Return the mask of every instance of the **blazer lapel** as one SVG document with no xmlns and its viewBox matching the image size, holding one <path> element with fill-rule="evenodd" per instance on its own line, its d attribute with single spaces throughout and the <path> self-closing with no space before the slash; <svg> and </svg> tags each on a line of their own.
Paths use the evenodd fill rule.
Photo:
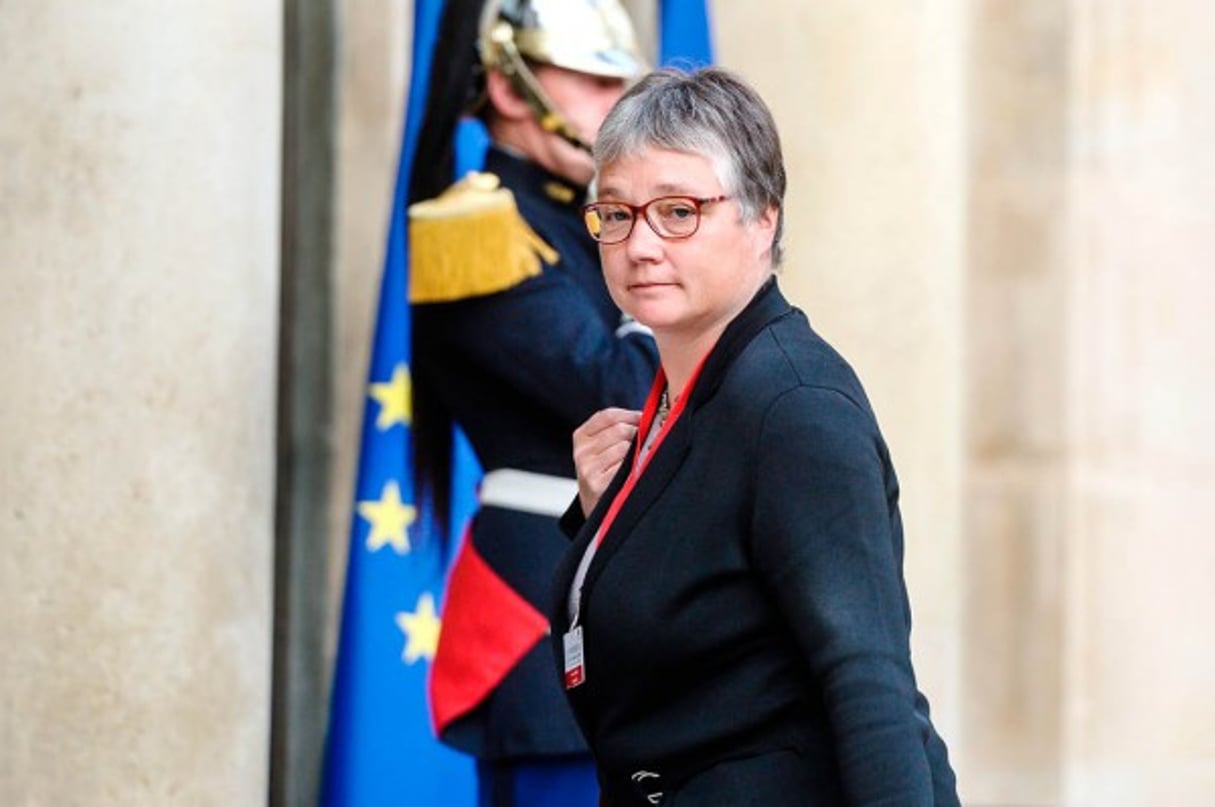
<svg viewBox="0 0 1215 807">
<path fill-rule="evenodd" d="M 584 588 L 589 589 L 602 571 L 604 566 L 633 533 L 637 523 L 667 486 L 682 464 L 691 445 L 691 413 L 686 410 L 673 425 L 669 432 L 650 458 L 648 464 L 604 537 L 588 570 Z M 595 523 L 596 531 L 602 518 L 602 513 Z"/>
<path fill-rule="evenodd" d="M 696 412 L 712 398 L 734 360 L 762 329 L 774 320 L 793 312 L 773 278 L 760 289 L 749 304 L 727 327 L 708 357 L 693 390 L 686 409 L 650 458 L 648 465 L 610 527 L 595 555 L 584 582 L 584 592 L 589 590 L 612 557 L 634 532 L 634 527 L 669 484 L 686 458 L 692 444 Z M 577 544 L 582 549 L 574 554 L 581 557 L 587 543 L 599 529 L 607 508 L 622 486 L 637 449 L 636 441 L 616 476 L 584 527 Z"/>
</svg>

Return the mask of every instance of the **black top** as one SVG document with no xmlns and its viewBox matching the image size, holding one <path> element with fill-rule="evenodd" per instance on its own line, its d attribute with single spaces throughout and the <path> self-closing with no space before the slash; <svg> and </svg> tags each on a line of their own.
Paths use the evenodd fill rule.
<svg viewBox="0 0 1215 807">
<path fill-rule="evenodd" d="M 603 539 L 585 578 L 579 610 L 584 633 L 585 683 L 567 693 L 598 762 L 607 805 L 651 804 L 646 797 L 664 793 L 663 805 L 957 805 L 958 801 L 946 748 L 930 723 L 927 702 L 917 690 L 909 650 L 910 612 L 902 573 L 903 541 L 895 473 L 867 398 L 851 368 L 783 298 L 773 280 L 728 327 L 709 357 L 687 404 Z M 632 454 L 577 536 L 560 567 L 550 616 L 558 662 L 569 621 L 566 600 L 575 569 L 625 476 Z M 578 511 L 571 507 L 565 523 L 577 526 Z"/>
</svg>

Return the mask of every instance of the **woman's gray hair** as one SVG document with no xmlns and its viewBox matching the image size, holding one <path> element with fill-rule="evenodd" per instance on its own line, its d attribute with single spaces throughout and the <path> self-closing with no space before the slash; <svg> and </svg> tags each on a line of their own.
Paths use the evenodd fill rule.
<svg viewBox="0 0 1215 807">
<path fill-rule="evenodd" d="M 755 90 L 730 71 L 714 67 L 688 72 L 669 68 L 652 71 L 628 90 L 608 115 L 599 131 L 593 150 L 597 175 L 604 166 L 652 147 L 703 155 L 712 161 L 725 192 L 738 201 L 744 221 L 753 221 L 770 206 L 777 210 L 777 220 L 771 252 L 772 267 L 779 267 L 782 258 L 783 202 L 787 182 L 778 132 L 771 112 Z"/>
</svg>

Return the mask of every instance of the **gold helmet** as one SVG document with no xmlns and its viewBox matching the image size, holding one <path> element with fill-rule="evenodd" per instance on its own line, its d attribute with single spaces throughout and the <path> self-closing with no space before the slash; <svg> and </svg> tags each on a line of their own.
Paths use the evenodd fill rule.
<svg viewBox="0 0 1215 807">
<path fill-rule="evenodd" d="M 529 102 L 543 126 L 582 148 L 590 149 L 562 118 L 539 84 L 527 62 L 547 64 L 591 75 L 626 80 L 637 78 L 647 67 L 638 50 L 632 24 L 627 13 L 617 0 L 488 0 L 482 14 L 478 40 L 480 58 L 485 71 L 496 70 L 509 78 L 516 89 Z"/>
</svg>

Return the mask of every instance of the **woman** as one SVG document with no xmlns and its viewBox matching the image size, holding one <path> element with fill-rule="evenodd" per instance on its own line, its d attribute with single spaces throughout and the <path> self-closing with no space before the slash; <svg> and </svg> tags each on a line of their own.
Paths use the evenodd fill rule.
<svg viewBox="0 0 1215 807">
<path fill-rule="evenodd" d="M 575 540 L 558 572 L 552 634 L 570 700 L 595 756 L 606 805 L 957 805 L 955 777 L 914 678 L 909 649 L 910 612 L 901 569 L 903 549 L 894 470 L 865 394 L 850 367 L 782 297 L 773 274 L 780 261 L 785 172 L 773 116 L 753 90 L 725 70 L 709 69 L 690 74 L 661 70 L 640 81 L 612 110 L 595 145 L 598 200 L 584 209 L 588 228 L 599 243 L 605 278 L 617 306 L 654 331 L 662 364 L 643 413 L 602 410 L 574 433 L 580 498 L 562 521 Z"/>
</svg>

